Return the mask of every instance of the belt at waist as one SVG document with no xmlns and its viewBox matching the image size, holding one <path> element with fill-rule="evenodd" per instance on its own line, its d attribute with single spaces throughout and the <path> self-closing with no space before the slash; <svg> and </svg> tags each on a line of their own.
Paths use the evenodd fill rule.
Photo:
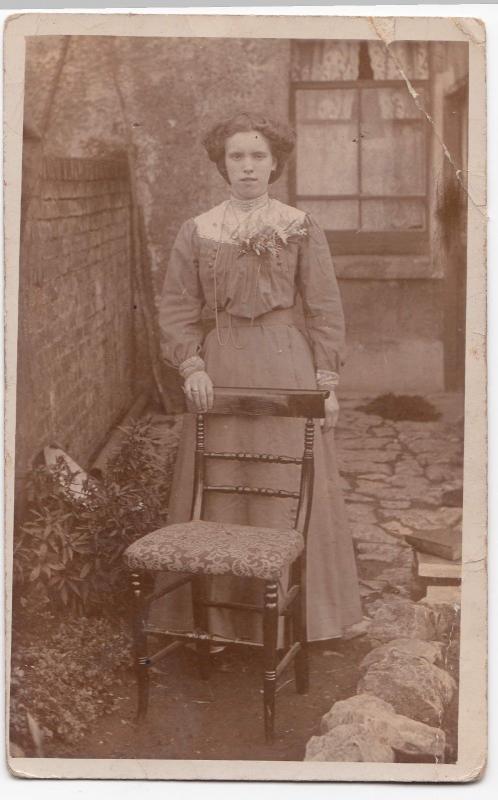
<svg viewBox="0 0 498 800">
<path fill-rule="evenodd" d="M 275 309 L 258 316 L 253 319 L 232 315 L 227 312 L 223 311 L 218 312 L 218 323 L 220 327 L 239 327 L 262 326 L 295 325 L 294 313 L 292 308 Z"/>
</svg>

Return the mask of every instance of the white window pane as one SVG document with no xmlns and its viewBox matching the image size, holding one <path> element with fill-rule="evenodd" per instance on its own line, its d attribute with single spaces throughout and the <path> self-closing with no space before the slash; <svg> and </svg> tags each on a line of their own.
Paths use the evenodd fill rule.
<svg viewBox="0 0 498 800">
<path fill-rule="evenodd" d="M 426 184 L 426 122 L 407 90 L 403 88 L 362 89 L 362 135 L 361 139 L 362 157 L 362 169 L 361 192 L 368 194 L 424 194 Z"/>
<path fill-rule="evenodd" d="M 362 119 L 366 122 L 373 120 L 414 119 L 423 119 L 424 115 L 420 108 L 425 108 L 426 104 L 425 89 L 417 87 L 417 101 L 413 98 L 406 87 L 387 87 L 383 88 L 362 89 Z"/>
<path fill-rule="evenodd" d="M 296 92 L 297 164 L 297 194 L 349 194 L 358 192 L 358 93 L 354 90 L 312 90 Z"/>
<path fill-rule="evenodd" d="M 398 126 L 370 123 L 363 128 L 362 147 L 362 194 L 395 195 L 400 194 L 415 195 L 424 193 L 426 180 L 425 173 L 426 168 L 425 157 L 425 130 L 417 124 Z"/>
<path fill-rule="evenodd" d="M 359 225 L 359 202 L 356 200 L 303 200 L 298 201 L 297 206 L 307 212 L 313 215 L 318 224 L 325 230 L 357 230 Z"/>
<path fill-rule="evenodd" d="M 339 89 L 321 90 L 297 90 L 296 95 L 296 113 L 297 121 L 303 123 L 321 120 L 335 120 L 352 121 L 358 119 L 358 92 L 354 89 Z"/>
</svg>

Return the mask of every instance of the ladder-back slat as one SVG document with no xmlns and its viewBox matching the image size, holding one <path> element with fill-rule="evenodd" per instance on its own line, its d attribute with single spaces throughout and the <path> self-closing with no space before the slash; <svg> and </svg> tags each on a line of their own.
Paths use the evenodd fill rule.
<svg viewBox="0 0 498 800">
<path fill-rule="evenodd" d="M 299 390 L 239 388 L 215 387 L 213 407 L 207 414 L 225 415 L 294 417 L 301 418 L 321 418 L 325 417 L 324 402 L 329 395 L 329 391 L 315 390 Z M 188 410 L 194 412 L 195 408 L 188 404 Z"/>
<path fill-rule="evenodd" d="M 298 500 L 294 526 L 306 538 L 310 515 L 313 490 L 313 475 L 314 471 L 313 454 L 315 420 L 325 416 L 325 401 L 330 392 L 318 390 L 285 390 L 240 388 L 236 389 L 216 387 L 214 391 L 214 404 L 212 410 L 204 414 L 197 412 L 196 435 L 194 495 L 192 509 L 192 519 L 203 519 L 205 493 L 235 494 Z M 304 450 L 301 458 L 279 454 L 232 452 L 218 452 L 205 448 L 205 423 L 212 414 L 223 414 L 237 416 L 267 416 L 300 418 L 304 419 Z M 210 459 L 230 460 L 249 463 L 266 463 L 300 466 L 300 484 L 299 491 L 263 487 L 238 485 L 216 485 L 205 482 L 206 463 Z"/>
<path fill-rule="evenodd" d="M 206 458 L 224 460 L 235 460 L 243 462 L 260 462 L 269 463 L 301 465 L 303 460 L 302 458 L 283 455 L 264 454 L 260 454 L 236 452 L 205 452 L 204 457 Z"/>
<path fill-rule="evenodd" d="M 209 492 L 230 493 L 248 495 L 254 495 L 270 497 L 287 498 L 300 499 L 300 493 L 298 492 L 282 489 L 275 489 L 263 487 L 253 487 L 229 485 L 204 485 L 204 492 Z"/>
</svg>

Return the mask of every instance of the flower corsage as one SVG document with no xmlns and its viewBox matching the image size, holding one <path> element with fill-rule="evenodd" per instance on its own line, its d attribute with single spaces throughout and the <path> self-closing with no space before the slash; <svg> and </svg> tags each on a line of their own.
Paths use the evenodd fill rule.
<svg viewBox="0 0 498 800">
<path fill-rule="evenodd" d="M 307 235 L 307 230 L 304 224 L 298 220 L 288 221 L 283 219 L 278 222 L 268 222 L 260 217 L 247 223 L 241 228 L 236 230 L 232 237 L 234 242 L 239 247 L 239 255 L 254 253 L 259 256 L 267 254 L 275 255 L 284 247 L 290 243 L 297 241 Z"/>
</svg>

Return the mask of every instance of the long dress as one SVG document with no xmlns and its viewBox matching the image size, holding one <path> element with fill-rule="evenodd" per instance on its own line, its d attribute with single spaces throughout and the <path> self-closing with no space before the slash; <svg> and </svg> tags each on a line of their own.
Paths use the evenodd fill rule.
<svg viewBox="0 0 498 800">
<path fill-rule="evenodd" d="M 202 358 L 215 387 L 317 388 L 316 370 L 338 371 L 344 344 L 344 322 L 339 292 L 325 235 L 308 214 L 272 199 L 264 198 L 254 207 L 227 201 L 183 224 L 174 244 L 161 298 L 159 316 L 164 357 L 176 367 Z M 317 426 L 314 491 L 307 547 L 308 637 L 310 641 L 339 637 L 345 628 L 362 619 L 354 554 L 337 470 L 333 432 L 324 433 Z M 304 421 L 260 417 L 254 418 L 208 417 L 207 447 L 219 450 L 302 455 Z M 238 495 L 209 495 L 203 516 L 207 519 L 268 527 L 292 527 L 296 509 L 294 500 Z M 297 488 L 298 469 L 292 466 L 213 462 L 208 468 L 210 482 Z M 194 415 L 186 414 L 171 492 L 168 522 L 189 520 L 193 482 Z M 189 588 L 182 587 L 153 606 L 150 619 L 164 628 L 186 631 L 192 624 Z M 210 610 L 210 631 L 219 635 L 261 641 L 261 624 L 257 615 L 216 609 Z M 262 601 L 262 582 L 253 579 L 219 576 L 208 579 L 210 599 L 244 602 Z M 285 243 L 286 233 L 278 240 L 280 246 L 257 254 L 242 237 L 262 230 L 299 232 Z M 301 299 L 305 326 L 304 334 L 297 326 L 295 310 L 298 293 Z M 216 325 L 205 337 L 203 320 L 216 314 Z"/>
</svg>

